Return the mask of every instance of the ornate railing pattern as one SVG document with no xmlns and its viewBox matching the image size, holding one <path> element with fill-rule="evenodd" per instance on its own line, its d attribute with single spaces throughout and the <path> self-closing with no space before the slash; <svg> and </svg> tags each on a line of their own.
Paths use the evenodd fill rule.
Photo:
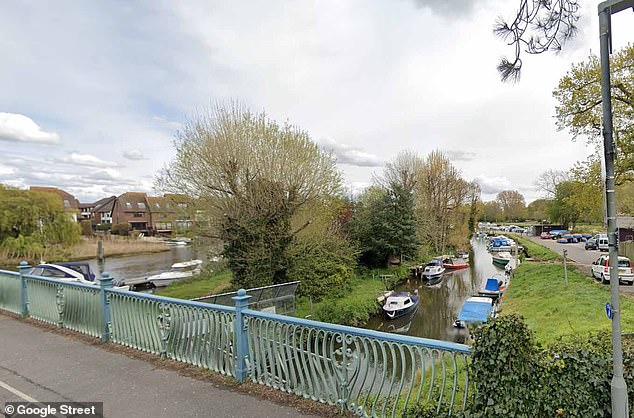
<svg viewBox="0 0 634 418">
<path fill-rule="evenodd" d="M 26 275 L 24 278 L 26 285 L 29 316 L 35 319 L 96 337 L 100 336 L 102 332 L 101 327 L 103 320 L 103 313 L 100 295 L 101 290 L 98 286 L 67 282 L 35 276 Z"/>
<path fill-rule="evenodd" d="M 470 349 L 463 345 L 322 323 L 247 310 L 244 311 L 249 339 L 249 373 L 251 381 L 328 404 L 341 406 L 360 416 L 399 416 L 410 406 L 421 401 L 447 414 L 465 409 L 469 383 L 466 368 Z"/>
<path fill-rule="evenodd" d="M 0 271 L 0 308 L 19 315 L 21 312 L 21 279 L 19 273 L 6 271 Z"/>
<path fill-rule="evenodd" d="M 113 341 L 140 350 L 164 356 L 179 361 L 212 370 L 227 375 L 234 376 L 233 331 L 233 322 L 235 315 L 235 308 L 201 303 L 116 290 L 107 290 L 110 302 L 112 319 L 111 328 Z"/>
</svg>

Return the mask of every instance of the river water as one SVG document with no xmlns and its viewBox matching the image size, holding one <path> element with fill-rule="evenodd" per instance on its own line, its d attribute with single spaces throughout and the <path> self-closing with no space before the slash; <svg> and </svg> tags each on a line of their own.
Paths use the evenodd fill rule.
<svg viewBox="0 0 634 418">
<path fill-rule="evenodd" d="M 443 275 L 439 282 L 435 283 L 424 280 L 412 279 L 398 286 L 396 291 L 419 291 L 420 302 L 416 311 L 403 317 L 388 321 L 383 314 L 374 317 L 366 324 L 366 328 L 375 330 L 398 333 L 407 335 L 451 341 L 460 341 L 465 337 L 453 327 L 453 322 L 457 316 L 465 300 L 483 287 L 487 279 L 495 274 L 503 274 L 503 270 L 492 263 L 491 255 L 486 251 L 486 241 L 479 239 L 473 239 L 469 268 L 448 272 Z"/>
</svg>

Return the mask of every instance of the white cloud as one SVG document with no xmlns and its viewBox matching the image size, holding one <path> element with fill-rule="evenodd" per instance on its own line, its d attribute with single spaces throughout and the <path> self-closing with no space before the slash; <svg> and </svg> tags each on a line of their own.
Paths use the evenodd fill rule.
<svg viewBox="0 0 634 418">
<path fill-rule="evenodd" d="M 132 149 L 124 151 L 123 152 L 122 154 L 124 158 L 131 160 L 141 160 L 145 159 L 144 155 L 143 154 L 140 150 L 136 149 Z"/>
<path fill-rule="evenodd" d="M 506 177 L 488 177 L 484 175 L 479 176 L 474 179 L 480 186 L 481 190 L 483 194 L 496 194 L 500 192 L 505 190 L 509 190 L 514 189 L 510 182 Z"/>
<path fill-rule="evenodd" d="M 9 175 L 14 173 L 16 171 L 11 167 L 7 166 L 0 163 L 0 175 Z"/>
<path fill-rule="evenodd" d="M 466 151 L 462 150 L 445 150 L 444 152 L 450 160 L 455 161 L 470 161 L 475 159 L 477 155 L 475 152 Z"/>
<path fill-rule="evenodd" d="M 50 144 L 54 144 L 60 142 L 60 136 L 56 133 L 48 132 L 44 131 L 30 118 L 21 114 L 0 112 L 0 140 L 15 142 L 28 142 Z"/>
<path fill-rule="evenodd" d="M 114 167 L 119 167 L 120 164 L 110 161 L 103 160 L 93 155 L 89 154 L 84 154 L 73 152 L 67 157 L 62 158 L 54 160 L 58 162 L 63 162 L 82 166 L 99 168 Z"/>
<path fill-rule="evenodd" d="M 178 130 L 182 128 L 182 124 L 180 122 L 172 121 L 169 120 L 163 117 L 155 116 L 154 115 L 153 120 L 157 121 L 161 126 L 172 130 Z"/>
<path fill-rule="evenodd" d="M 319 141 L 323 149 L 330 151 L 335 155 L 339 163 L 349 165 L 361 167 L 380 167 L 384 165 L 384 160 L 370 153 L 364 151 L 358 147 L 353 147 L 346 144 L 339 143 L 330 138 L 323 138 Z"/>
</svg>

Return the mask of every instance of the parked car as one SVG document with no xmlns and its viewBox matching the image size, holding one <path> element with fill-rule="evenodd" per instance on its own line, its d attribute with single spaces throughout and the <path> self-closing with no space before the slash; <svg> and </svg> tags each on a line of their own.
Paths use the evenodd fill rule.
<svg viewBox="0 0 634 418">
<path fill-rule="evenodd" d="M 592 269 L 591 273 L 593 278 L 600 279 L 602 283 L 610 283 L 609 268 L 609 255 L 601 255 L 592 265 Z M 618 270 L 619 282 L 623 282 L 629 285 L 634 285 L 634 273 L 632 267 L 632 262 L 629 258 L 622 256 L 618 256 Z"/>
<path fill-rule="evenodd" d="M 551 239 L 552 237 L 550 233 L 551 232 L 543 232 L 540 234 L 540 238 L 543 239 Z"/>
<path fill-rule="evenodd" d="M 597 248 L 601 251 L 608 251 L 609 247 L 609 243 L 608 239 L 607 234 L 600 234 L 597 240 Z"/>
<path fill-rule="evenodd" d="M 552 239 L 559 239 L 562 235 L 566 235 L 571 233 L 567 230 L 552 230 L 554 231 L 550 231 L 550 232 Z"/>
<path fill-rule="evenodd" d="M 597 244 L 598 239 L 598 235 L 595 236 L 590 238 L 585 242 L 584 248 L 587 250 L 594 250 L 598 249 L 598 242 Z"/>
</svg>

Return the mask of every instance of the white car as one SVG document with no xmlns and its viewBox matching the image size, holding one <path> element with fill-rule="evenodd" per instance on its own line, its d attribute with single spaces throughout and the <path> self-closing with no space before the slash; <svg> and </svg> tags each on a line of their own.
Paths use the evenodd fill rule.
<svg viewBox="0 0 634 418">
<path fill-rule="evenodd" d="M 609 283 L 610 279 L 608 263 L 609 257 L 608 255 L 603 255 L 592 264 L 592 269 L 591 273 L 593 278 L 600 279 L 602 283 Z M 629 285 L 634 285 L 634 273 L 632 267 L 632 263 L 630 259 L 623 256 L 618 256 L 618 269 L 619 281 L 627 283 Z"/>
</svg>

